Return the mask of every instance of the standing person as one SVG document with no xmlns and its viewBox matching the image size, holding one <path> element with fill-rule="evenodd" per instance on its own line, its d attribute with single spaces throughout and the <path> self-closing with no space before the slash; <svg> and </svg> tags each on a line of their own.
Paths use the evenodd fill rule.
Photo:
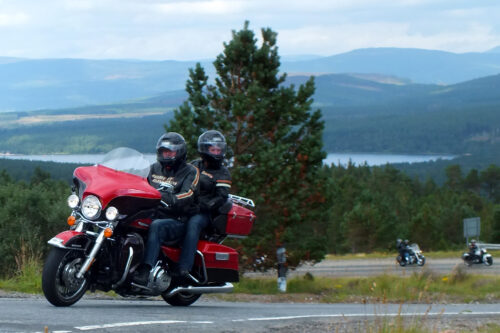
<svg viewBox="0 0 500 333">
<path fill-rule="evenodd" d="M 200 135 L 198 142 L 198 152 L 201 158 L 190 163 L 200 170 L 200 193 L 197 200 L 200 209 L 199 213 L 191 217 L 187 223 L 186 229 L 186 233 L 182 242 L 182 248 L 178 268 L 176 275 L 181 278 L 186 278 L 193 265 L 198 242 L 201 231 L 209 225 L 211 220 L 212 216 L 217 214 L 218 208 L 227 201 L 231 186 L 231 178 L 229 170 L 222 164 L 224 160 L 227 146 L 225 138 L 221 133 L 215 130 L 209 130 Z"/>
<path fill-rule="evenodd" d="M 199 171 L 195 166 L 186 163 L 187 148 L 185 140 L 179 133 L 169 132 L 160 137 L 156 146 L 157 162 L 151 165 L 148 180 L 151 185 L 159 190 L 163 201 L 168 206 L 160 210 L 161 218 L 153 221 L 149 229 L 143 261 L 133 278 L 133 282 L 142 285 L 147 285 L 150 271 L 156 264 L 159 254 L 161 243 L 166 241 L 178 239 L 185 234 L 185 222 L 199 211 L 195 201 L 199 188 Z"/>
</svg>

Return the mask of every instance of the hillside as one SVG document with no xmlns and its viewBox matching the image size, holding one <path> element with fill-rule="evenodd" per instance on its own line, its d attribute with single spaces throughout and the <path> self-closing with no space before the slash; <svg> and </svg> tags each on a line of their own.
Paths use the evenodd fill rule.
<svg viewBox="0 0 500 333">
<path fill-rule="evenodd" d="M 500 145 L 500 96 L 499 92 L 500 75 L 492 76 L 448 86 L 411 84 L 407 81 L 381 75 L 331 74 L 316 77 L 315 107 L 321 108 L 326 124 L 324 134 L 325 149 L 330 152 L 438 153 L 456 154 L 471 153 Z M 163 126 L 172 115 L 171 109 L 181 104 L 185 96 L 183 90 L 133 102 L 101 106 L 22 113 L 0 113 L 0 152 L 33 153 L 69 153 L 104 152 L 116 146 L 125 145 L 146 152 L 151 151 L 151 144 L 163 130 Z M 307 76 L 290 76 L 287 84 L 299 84 L 307 80 Z"/>
<path fill-rule="evenodd" d="M 459 54 L 441 51 L 417 49 L 385 48 L 370 48 L 366 49 L 360 49 L 338 55 L 305 61 L 288 62 L 283 64 L 282 70 L 290 73 L 301 72 L 318 73 L 347 73 L 351 72 L 362 73 L 376 73 L 406 78 L 418 83 L 451 84 L 500 73 L 500 57 L 497 52 L 474 53 L 467 53 Z"/>
<path fill-rule="evenodd" d="M 167 91 L 183 90 L 188 74 L 188 69 L 194 67 L 195 62 L 166 61 L 85 60 L 79 59 L 46 59 L 36 60 L 1 58 L 0 63 L 0 111 L 21 111 L 57 108 L 78 107 L 87 105 L 106 104 L 134 100 L 140 98 L 157 95 Z M 212 67 L 208 62 L 207 67 Z"/>
<path fill-rule="evenodd" d="M 111 104 L 155 96 L 164 92 L 183 90 L 188 74 L 188 69 L 195 66 L 195 61 L 101 60 L 69 59 L 25 59 L 0 57 L 0 112 L 11 111 L 22 111 L 79 107 L 88 105 Z M 493 50 L 482 53 L 470 53 L 458 54 L 439 51 L 415 49 L 380 48 L 354 50 L 350 52 L 326 57 L 310 55 L 282 57 L 281 70 L 293 76 L 306 73 L 321 74 L 360 73 L 364 75 L 404 78 L 408 82 L 427 84 L 452 84 L 500 73 L 500 55 Z M 214 76 L 214 69 L 211 60 L 201 61 L 211 81 Z"/>
</svg>

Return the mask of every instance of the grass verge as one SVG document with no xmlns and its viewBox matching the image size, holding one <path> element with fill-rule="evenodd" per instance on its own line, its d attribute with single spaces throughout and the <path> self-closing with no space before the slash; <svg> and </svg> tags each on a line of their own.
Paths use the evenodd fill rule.
<svg viewBox="0 0 500 333">
<path fill-rule="evenodd" d="M 20 270 L 12 277 L 4 279 L 0 279 L 0 289 L 8 291 L 22 292 L 23 293 L 38 294 L 42 292 L 41 285 L 41 279 L 42 265 L 40 261 L 36 260 L 29 260 L 22 265 L 23 268 Z"/>
<path fill-rule="evenodd" d="M 420 302 L 424 303 L 435 302 L 491 302 L 500 300 L 500 277 L 472 275 L 468 274 L 462 266 L 457 266 L 448 276 L 438 275 L 430 271 L 425 271 L 413 274 L 409 277 L 401 277 L 389 275 L 382 275 L 373 277 L 357 278 L 337 278 L 315 277 L 310 274 L 288 280 L 286 293 L 278 297 L 279 301 L 289 299 L 295 302 L 297 296 L 318 302 L 332 303 L 341 302 L 402 302 Z M 275 279 L 263 278 L 254 278 L 250 279 L 244 278 L 235 287 L 235 293 L 239 294 L 260 295 L 281 295 L 277 289 L 277 283 Z"/>
</svg>

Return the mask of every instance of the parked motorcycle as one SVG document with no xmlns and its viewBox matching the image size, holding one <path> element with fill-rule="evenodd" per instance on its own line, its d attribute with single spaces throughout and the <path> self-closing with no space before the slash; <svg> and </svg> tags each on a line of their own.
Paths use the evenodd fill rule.
<svg viewBox="0 0 500 333">
<path fill-rule="evenodd" d="M 42 289 L 47 300 L 55 306 L 69 306 L 75 303 L 89 290 L 113 291 L 122 296 L 161 296 L 169 304 L 176 306 L 190 306 L 204 293 L 221 293 L 233 291 L 232 282 L 238 282 L 238 252 L 222 243 L 226 237 L 244 237 L 249 234 L 256 216 L 250 209 L 255 206 L 251 199 L 234 196 L 220 209 L 221 214 L 213 220 L 212 229 L 200 236 L 194 265 L 189 275 L 190 281 L 181 283 L 170 277 L 179 260 L 180 248 L 176 243 L 162 245 L 159 260 L 151 272 L 146 287 L 133 283 L 131 277 L 141 262 L 149 227 L 162 202 L 160 192 L 151 186 L 146 179 L 150 163 L 141 153 L 129 148 L 118 148 L 107 154 L 101 164 L 77 168 L 74 172 L 72 193 L 67 200 L 72 212 L 68 218 L 69 230 L 60 233 L 47 242 L 53 246 L 46 259 L 42 276 Z"/>
<path fill-rule="evenodd" d="M 403 266 L 409 265 L 416 264 L 419 266 L 423 266 L 425 263 L 425 257 L 419 247 L 418 244 L 414 243 L 407 247 L 406 255 L 403 257 L 399 254 L 396 259 L 400 266 L 405 267 Z"/>
<path fill-rule="evenodd" d="M 474 252 L 475 253 L 467 252 L 462 255 L 462 258 L 465 265 L 470 266 L 473 264 L 484 264 L 487 266 L 491 266 L 493 263 L 493 259 L 492 255 L 488 253 L 486 248 L 481 248 L 483 247 L 478 246 Z"/>
</svg>

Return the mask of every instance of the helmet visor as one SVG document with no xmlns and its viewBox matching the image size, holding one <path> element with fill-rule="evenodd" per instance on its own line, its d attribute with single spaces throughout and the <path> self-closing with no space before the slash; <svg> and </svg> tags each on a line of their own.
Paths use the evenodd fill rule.
<svg viewBox="0 0 500 333">
<path fill-rule="evenodd" d="M 183 148 L 183 145 L 181 144 L 174 144 L 168 141 L 162 141 L 159 146 L 158 148 L 159 152 L 161 150 L 169 150 L 175 152 L 176 152 Z"/>
<path fill-rule="evenodd" d="M 203 142 L 200 146 L 200 152 L 212 155 L 213 156 L 224 156 L 226 152 L 226 148 L 227 146 L 225 142 L 217 141 L 211 141 L 207 142 Z"/>
</svg>

